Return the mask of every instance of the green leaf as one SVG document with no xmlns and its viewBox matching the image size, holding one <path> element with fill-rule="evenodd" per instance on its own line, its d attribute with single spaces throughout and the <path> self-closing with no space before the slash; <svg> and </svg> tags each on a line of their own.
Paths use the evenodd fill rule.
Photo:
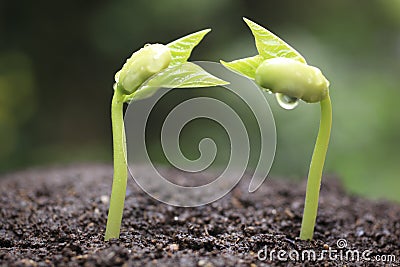
<svg viewBox="0 0 400 267">
<path fill-rule="evenodd" d="M 255 78 L 255 73 L 257 68 L 264 60 L 263 56 L 258 55 L 256 56 L 250 57 L 237 60 L 230 62 L 225 62 L 221 60 L 221 64 L 230 69 L 249 78 L 254 80 Z"/>
<path fill-rule="evenodd" d="M 229 83 L 214 76 L 207 72 L 199 66 L 193 63 L 189 62 L 185 62 L 185 63 L 170 67 L 154 75 L 132 94 L 125 97 L 125 103 L 134 100 L 143 99 L 152 96 L 158 89 L 163 88 L 188 88 L 205 87 L 225 85 Z"/>
<path fill-rule="evenodd" d="M 251 30 L 254 36 L 256 44 L 257 49 L 260 55 L 266 59 L 278 57 L 290 58 L 306 64 L 306 61 L 302 55 L 289 45 L 281 39 L 261 26 L 257 24 L 246 18 L 243 18 L 244 20 Z"/>
<path fill-rule="evenodd" d="M 166 45 L 170 48 L 170 49 L 172 57 L 172 62 L 171 60 L 170 66 L 173 66 L 187 61 L 194 47 L 197 46 L 207 33 L 211 31 L 211 29 L 204 29 L 206 30 L 199 31 L 183 37 L 172 42 Z"/>
</svg>

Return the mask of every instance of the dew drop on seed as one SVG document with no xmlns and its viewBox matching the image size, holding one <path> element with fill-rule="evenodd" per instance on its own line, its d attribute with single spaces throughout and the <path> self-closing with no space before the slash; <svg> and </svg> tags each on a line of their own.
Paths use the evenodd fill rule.
<svg viewBox="0 0 400 267">
<path fill-rule="evenodd" d="M 264 92 L 269 93 L 267 94 L 272 94 L 271 90 L 263 88 L 262 88 Z"/>
<path fill-rule="evenodd" d="M 297 107 L 299 103 L 299 101 L 297 98 L 288 96 L 284 94 L 278 93 L 276 93 L 276 98 L 279 105 L 283 108 L 289 110 L 293 109 Z"/>
</svg>

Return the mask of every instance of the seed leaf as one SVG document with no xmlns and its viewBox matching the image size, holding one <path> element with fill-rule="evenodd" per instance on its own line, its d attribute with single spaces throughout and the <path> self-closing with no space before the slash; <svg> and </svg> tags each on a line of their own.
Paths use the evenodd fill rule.
<svg viewBox="0 0 400 267">
<path fill-rule="evenodd" d="M 204 29 L 206 30 L 199 31 L 188 35 L 178 39 L 166 45 L 170 48 L 170 49 L 172 57 L 172 62 L 171 60 L 170 66 L 173 66 L 187 61 L 194 47 L 197 46 L 207 33 L 211 31 L 210 29 Z"/>
<path fill-rule="evenodd" d="M 255 79 L 255 73 L 257 68 L 264 60 L 263 56 L 257 55 L 255 56 L 241 59 L 235 60 L 231 62 L 225 62 L 221 60 L 221 64 L 230 69 L 251 79 Z"/>
<path fill-rule="evenodd" d="M 150 78 L 136 91 L 132 94 L 125 97 L 125 102 L 147 98 L 153 95 L 158 89 L 163 88 L 188 88 L 205 87 L 225 85 L 229 83 L 214 76 L 207 72 L 199 66 L 193 63 L 189 62 L 185 62 L 185 63 L 170 67 L 156 74 Z"/>
<path fill-rule="evenodd" d="M 265 59 L 280 57 L 290 58 L 298 61 L 306 64 L 306 61 L 302 55 L 289 45 L 281 39 L 272 33 L 261 26 L 250 20 L 246 18 L 243 18 L 244 20 L 251 30 L 255 39 L 257 49 L 260 55 Z"/>
</svg>

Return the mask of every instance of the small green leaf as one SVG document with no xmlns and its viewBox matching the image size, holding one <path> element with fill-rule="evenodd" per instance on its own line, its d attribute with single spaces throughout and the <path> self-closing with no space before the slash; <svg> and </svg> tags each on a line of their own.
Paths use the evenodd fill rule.
<svg viewBox="0 0 400 267">
<path fill-rule="evenodd" d="M 257 68 L 264 60 L 263 56 L 258 55 L 256 56 L 250 57 L 237 60 L 230 62 L 225 62 L 221 60 L 221 64 L 228 68 L 241 74 L 248 77 L 249 78 L 254 80 L 255 78 L 255 73 Z"/>
<path fill-rule="evenodd" d="M 191 53 L 194 47 L 197 46 L 207 33 L 211 31 L 210 29 L 204 29 L 206 30 L 199 31 L 183 37 L 176 40 L 166 45 L 170 48 L 172 59 L 170 66 L 178 65 L 177 64 L 186 62 L 190 56 Z"/>
<path fill-rule="evenodd" d="M 251 30 L 254 36 L 256 44 L 257 49 L 260 55 L 266 59 L 278 57 L 290 58 L 306 64 L 306 61 L 302 55 L 289 45 L 281 39 L 261 26 L 257 24 L 246 18 L 243 18 L 244 20 Z"/>
<path fill-rule="evenodd" d="M 136 91 L 132 94 L 125 97 L 125 103 L 134 100 L 143 99 L 152 96 L 158 89 L 163 88 L 191 88 L 202 87 L 219 86 L 228 84 L 228 83 L 214 76 L 207 72 L 199 66 L 193 63 L 189 62 L 185 62 L 185 63 L 170 67 L 158 73 L 153 76 L 147 81 Z"/>
</svg>

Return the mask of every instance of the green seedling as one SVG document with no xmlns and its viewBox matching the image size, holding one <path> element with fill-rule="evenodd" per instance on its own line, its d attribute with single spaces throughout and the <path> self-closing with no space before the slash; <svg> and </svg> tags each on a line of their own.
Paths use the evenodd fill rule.
<svg viewBox="0 0 400 267">
<path fill-rule="evenodd" d="M 300 99 L 307 103 L 320 103 L 321 109 L 321 116 L 319 130 L 309 170 L 304 210 L 300 234 L 300 238 L 304 240 L 312 239 L 317 215 L 319 194 L 323 167 L 329 142 L 331 129 L 332 115 L 331 101 L 329 95 L 329 82 L 324 76 L 318 68 L 308 65 L 303 57 L 294 49 L 282 40 L 261 26 L 245 18 L 244 19 L 251 30 L 254 36 L 257 49 L 259 54 L 255 56 L 241 59 L 230 62 L 221 61 L 222 64 L 228 68 L 254 80 L 262 89 L 275 94 L 279 104 L 286 109 L 291 109 L 295 107 Z"/>
<path fill-rule="evenodd" d="M 114 173 L 107 224 L 105 235 L 105 241 L 114 238 L 119 238 L 125 199 L 128 173 L 127 169 L 126 146 L 125 133 L 123 115 L 123 104 L 132 101 L 146 98 L 152 95 L 160 88 L 187 88 L 217 86 L 227 84 L 226 82 L 211 75 L 197 65 L 187 61 L 193 49 L 203 38 L 210 30 L 206 29 L 181 38 L 166 45 L 160 44 L 148 44 L 133 54 L 125 63 L 120 71 L 115 75 L 114 94 L 112 99 L 111 110 L 113 141 L 113 149 Z"/>
</svg>

